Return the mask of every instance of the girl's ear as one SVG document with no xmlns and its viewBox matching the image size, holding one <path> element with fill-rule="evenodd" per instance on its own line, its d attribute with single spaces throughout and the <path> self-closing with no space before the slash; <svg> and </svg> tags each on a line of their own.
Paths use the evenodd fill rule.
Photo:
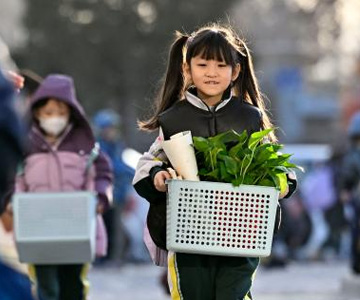
<svg viewBox="0 0 360 300">
<path fill-rule="evenodd" d="M 240 73 L 241 69 L 241 66 L 238 62 L 234 68 L 233 67 L 232 76 L 232 81 L 235 81 L 238 77 Z"/>
<path fill-rule="evenodd" d="M 192 78 L 189 64 L 185 62 L 182 67 L 183 71 L 184 81 L 184 86 L 186 87 L 190 86 L 192 82 Z"/>
</svg>

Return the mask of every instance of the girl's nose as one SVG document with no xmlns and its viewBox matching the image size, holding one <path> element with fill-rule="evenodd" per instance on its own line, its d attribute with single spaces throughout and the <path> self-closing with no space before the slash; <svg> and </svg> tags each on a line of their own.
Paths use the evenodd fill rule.
<svg viewBox="0 0 360 300">
<path fill-rule="evenodd" d="M 217 71 L 215 66 L 209 66 L 206 71 L 205 75 L 208 77 L 212 78 L 217 76 Z"/>
</svg>

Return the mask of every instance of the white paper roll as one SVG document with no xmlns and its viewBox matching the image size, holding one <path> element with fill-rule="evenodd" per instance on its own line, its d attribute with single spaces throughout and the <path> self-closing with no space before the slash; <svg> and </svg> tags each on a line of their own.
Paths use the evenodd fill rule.
<svg viewBox="0 0 360 300">
<path fill-rule="evenodd" d="M 169 160 L 176 171 L 180 175 L 186 180 L 199 181 L 198 173 L 198 169 L 193 145 L 192 136 L 190 131 L 185 131 L 176 134 L 170 137 L 170 140 L 164 141 L 162 142 L 162 146 Z"/>
</svg>

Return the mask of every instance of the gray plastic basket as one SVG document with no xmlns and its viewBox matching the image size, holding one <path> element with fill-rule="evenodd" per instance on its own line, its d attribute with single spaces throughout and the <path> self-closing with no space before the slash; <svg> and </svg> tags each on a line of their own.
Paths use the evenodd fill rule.
<svg viewBox="0 0 360 300">
<path fill-rule="evenodd" d="M 15 241 L 21 262 L 40 264 L 59 264 L 82 263 L 91 262 L 95 256 L 96 198 L 94 194 L 90 192 L 63 192 L 61 193 L 18 193 L 14 195 L 13 200 L 14 219 Z"/>
<path fill-rule="evenodd" d="M 262 257 L 270 255 L 271 250 L 275 218 L 279 192 L 275 188 L 249 185 L 242 185 L 234 188 L 231 184 L 226 183 L 195 181 L 168 180 L 167 215 L 167 249 L 175 252 L 194 253 L 228 256 L 239 256 Z"/>
</svg>

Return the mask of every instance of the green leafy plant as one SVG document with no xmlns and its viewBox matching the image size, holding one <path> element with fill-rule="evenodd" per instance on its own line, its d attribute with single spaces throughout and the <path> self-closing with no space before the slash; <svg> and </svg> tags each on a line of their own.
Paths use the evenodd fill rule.
<svg viewBox="0 0 360 300">
<path fill-rule="evenodd" d="M 292 169 L 298 169 L 302 170 L 302 168 L 288 161 L 292 154 L 283 154 L 279 152 L 283 145 L 266 141 L 265 137 L 275 129 L 267 129 L 261 131 L 255 132 L 248 136 L 246 129 L 240 134 L 235 131 L 228 131 L 213 137 L 206 138 L 200 137 L 193 137 L 194 146 L 201 180 L 232 183 L 235 187 L 243 184 L 269 186 L 275 187 L 282 192 L 287 189 L 287 179 L 286 174 Z"/>
</svg>

